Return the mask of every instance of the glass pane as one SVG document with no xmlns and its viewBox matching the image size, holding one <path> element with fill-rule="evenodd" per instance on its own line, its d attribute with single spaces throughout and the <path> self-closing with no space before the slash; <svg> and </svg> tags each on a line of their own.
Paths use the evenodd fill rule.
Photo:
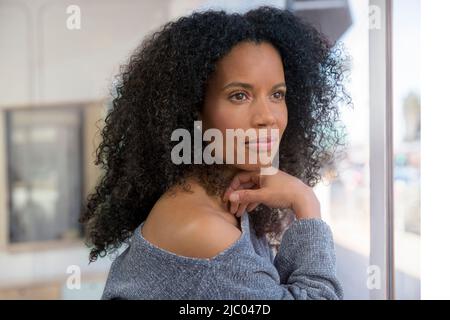
<svg viewBox="0 0 450 320">
<path fill-rule="evenodd" d="M 393 90 L 394 114 L 393 128 L 394 136 L 394 222 L 395 245 L 394 249 L 396 270 L 395 277 L 396 299 L 420 299 L 420 104 L 420 83 L 419 70 L 420 60 L 419 56 L 420 44 L 420 0 L 395 0 L 393 4 L 393 64 L 394 86 Z"/>
<path fill-rule="evenodd" d="M 81 114 L 79 110 L 73 109 L 55 110 L 41 109 L 33 110 L 10 111 L 7 115 L 8 128 L 7 132 L 9 164 L 10 220 L 9 239 L 11 243 L 75 238 L 79 236 L 79 225 L 77 221 L 81 207 L 81 179 L 80 174 L 81 156 L 80 152 L 81 124 Z"/>
<path fill-rule="evenodd" d="M 323 218 L 329 223 L 333 231 L 335 242 L 338 267 L 338 275 L 343 284 L 345 299 L 370 299 L 369 290 L 366 284 L 368 275 L 370 244 L 370 214 L 369 143 L 369 36 L 368 30 L 369 4 L 367 0 L 352 0 L 349 4 L 352 15 L 353 24 L 339 40 L 343 43 L 352 59 L 351 78 L 347 87 L 353 101 L 354 109 L 346 108 L 342 109 L 343 120 L 347 129 L 348 137 L 348 147 L 346 156 L 336 167 L 336 172 L 331 172 L 329 176 L 338 175 L 329 182 L 325 181 L 314 189 L 320 198 Z"/>
</svg>

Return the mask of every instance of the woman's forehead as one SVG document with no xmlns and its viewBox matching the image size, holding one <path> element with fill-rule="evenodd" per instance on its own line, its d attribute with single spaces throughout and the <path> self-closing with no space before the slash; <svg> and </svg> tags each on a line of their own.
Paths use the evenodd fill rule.
<svg viewBox="0 0 450 320">
<path fill-rule="evenodd" d="M 232 48 L 228 54 L 218 61 L 215 72 L 216 83 L 226 85 L 229 81 L 248 82 L 260 82 L 266 80 L 270 80 L 270 84 L 274 81 L 284 81 L 284 74 L 283 65 L 279 53 L 271 44 L 266 42 L 258 44 L 251 42 L 243 42 Z"/>
</svg>

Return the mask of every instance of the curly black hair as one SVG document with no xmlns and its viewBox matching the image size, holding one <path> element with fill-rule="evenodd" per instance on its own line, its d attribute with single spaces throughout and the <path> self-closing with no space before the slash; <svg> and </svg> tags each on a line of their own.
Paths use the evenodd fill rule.
<svg viewBox="0 0 450 320">
<path fill-rule="evenodd" d="M 295 16 L 290 11 L 264 6 L 242 14 L 211 10 L 196 12 L 166 24 L 153 34 L 148 35 L 132 54 L 127 65 L 121 66 L 117 96 L 113 98 L 111 111 L 107 114 L 101 134 L 102 140 L 97 150 L 95 165 L 101 165 L 103 174 L 93 193 L 89 196 L 80 220 L 86 226 L 87 244 L 92 247 L 89 258 L 91 262 L 115 250 L 130 238 L 133 230 L 144 221 L 157 200 L 173 186 L 179 185 L 188 191 L 187 177 L 197 175 L 209 194 L 221 194 L 228 182 L 216 165 L 176 165 L 170 160 L 173 143 L 170 138 L 174 129 L 185 128 L 193 135 L 193 125 L 202 110 L 207 81 L 215 69 L 215 64 L 237 44 L 243 41 L 258 43 L 268 42 L 278 50 L 282 59 L 287 87 L 286 103 L 288 110 L 288 123 L 280 144 L 278 168 L 298 178 L 311 187 L 321 181 L 322 169 L 332 164 L 340 146 L 344 145 L 344 131 L 339 126 L 339 103 L 351 101 L 343 85 L 347 69 L 342 48 L 329 40 L 309 24 Z M 251 219 L 258 236 L 265 234 L 274 236 L 282 234 L 289 216 L 284 210 L 272 209 L 260 204 L 255 210 Z"/>
</svg>

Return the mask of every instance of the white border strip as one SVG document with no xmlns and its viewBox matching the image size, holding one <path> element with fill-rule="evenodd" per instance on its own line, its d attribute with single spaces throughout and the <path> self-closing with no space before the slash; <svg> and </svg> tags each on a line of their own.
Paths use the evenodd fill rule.
<svg viewBox="0 0 450 320">
<path fill-rule="evenodd" d="M 450 265 L 450 169 L 450 94 L 450 43 L 449 39 L 450 25 L 450 0 L 427 0 L 421 2 L 421 72 L 422 94 L 421 101 L 422 123 L 422 159 L 421 220 L 422 239 L 421 244 L 421 299 L 450 299 L 450 278 L 448 274 Z"/>
</svg>

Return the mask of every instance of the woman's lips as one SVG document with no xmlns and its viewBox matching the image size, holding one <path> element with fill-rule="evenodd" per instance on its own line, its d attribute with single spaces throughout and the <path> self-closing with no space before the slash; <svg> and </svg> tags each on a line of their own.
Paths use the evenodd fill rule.
<svg viewBox="0 0 450 320">
<path fill-rule="evenodd" d="M 270 151 L 272 149 L 275 142 L 269 137 L 270 138 L 264 139 L 254 140 L 246 142 L 247 147 L 253 151 L 264 150 Z"/>
</svg>

